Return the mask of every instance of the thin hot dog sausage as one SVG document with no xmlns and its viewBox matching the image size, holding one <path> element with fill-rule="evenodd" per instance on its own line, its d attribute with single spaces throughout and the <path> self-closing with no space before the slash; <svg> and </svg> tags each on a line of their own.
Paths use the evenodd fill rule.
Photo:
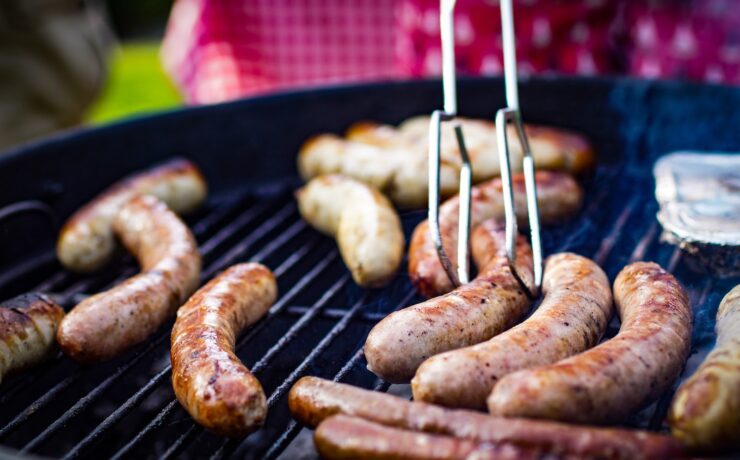
<svg viewBox="0 0 740 460">
<path fill-rule="evenodd" d="M 630 459 L 654 459 L 677 458 L 682 454 L 681 445 L 671 437 L 650 432 L 620 429 L 587 427 L 548 421 L 502 418 L 466 410 L 452 410 L 421 402 L 414 402 L 387 394 L 363 389 L 314 377 L 303 377 L 292 387 L 288 400 L 290 411 L 298 421 L 310 427 L 315 427 L 323 420 L 335 414 L 343 414 L 362 418 L 385 425 L 409 430 L 443 434 L 482 442 L 515 444 L 520 446 L 541 448 L 548 452 L 576 455 L 588 458 Z"/>
<path fill-rule="evenodd" d="M 268 268 L 256 263 L 234 265 L 200 289 L 178 310 L 177 319 L 172 331 L 171 355 L 173 387 L 178 400 L 196 421 L 215 433 L 235 437 L 244 436 L 262 424 L 267 414 L 266 398 L 260 383 L 234 353 L 235 340 L 240 332 L 263 316 L 274 302 L 277 294 L 276 280 Z"/>
<path fill-rule="evenodd" d="M 59 306 L 42 294 L 32 293 L 19 296 L 4 302 L 0 307 L 0 383 L 5 376 L 33 366 L 46 358 L 54 347 L 54 339 L 58 325 L 64 316 L 64 310 Z"/>
<path fill-rule="evenodd" d="M 299 209 L 303 218 L 320 231 L 336 238 L 343 259 L 357 284 L 366 287 L 382 287 L 392 279 L 401 264 L 405 241 L 399 217 L 395 210 L 387 199 L 375 189 L 353 179 L 339 175 L 327 175 L 314 179 L 296 193 Z"/>
<path fill-rule="evenodd" d="M 612 313 L 612 296 L 608 279 L 600 267 L 587 258 L 569 253 L 560 253 L 548 258 L 545 265 L 543 285 L 544 299 L 536 311 L 525 321 L 485 342 L 469 347 L 451 351 L 431 357 L 421 365 L 412 381 L 414 399 L 452 407 L 485 408 L 487 397 L 498 380 L 511 372 L 552 363 L 595 346 L 605 331 Z"/>
<path fill-rule="evenodd" d="M 420 294 L 426 297 L 435 297 L 451 291 L 453 287 L 442 266 L 429 230 L 428 221 L 425 220 L 415 228 L 410 244 L 408 269 L 411 279 Z M 572 177 L 560 172 L 537 171 L 536 176 L 540 217 L 542 223 L 551 223 L 565 219 L 580 208 L 583 196 L 582 190 Z M 501 180 L 497 178 L 471 188 L 471 229 L 484 221 L 493 218 L 502 219 L 504 212 Z M 459 197 L 453 197 L 445 202 L 440 208 L 439 221 L 443 244 L 451 261 L 456 267 L 457 253 L 457 232 L 459 208 Z M 512 178 L 518 221 L 526 224 L 526 191 L 523 174 L 516 174 Z"/>
<path fill-rule="evenodd" d="M 388 427 L 359 418 L 342 415 L 336 415 L 327 419 L 318 426 L 314 435 L 315 446 L 322 458 L 331 460 L 354 459 L 377 460 L 463 460 L 467 459 L 514 460 L 561 460 L 565 457 L 546 454 L 534 449 L 508 445 L 498 445 L 488 444 L 436 434 L 421 433 Z"/>
<path fill-rule="evenodd" d="M 655 263 L 637 262 L 624 267 L 614 282 L 614 300 L 622 323 L 619 333 L 613 338 L 587 351 L 549 366 L 515 372 L 501 379 L 494 388 L 488 400 L 489 411 L 496 415 L 544 418 L 575 422 L 605 423 L 622 420 L 659 396 L 678 376 L 689 354 L 691 337 L 691 310 L 685 290 L 675 278 Z"/>
<path fill-rule="evenodd" d="M 697 371 L 679 388 L 673 400 L 669 416 L 672 434 L 692 447 L 704 451 L 720 451 L 740 448 L 740 284 L 725 296 L 720 304 L 717 314 L 716 326 L 717 338 L 715 348 L 711 351 Z"/>
<path fill-rule="evenodd" d="M 364 347 L 364 352 L 370 370 L 387 381 L 396 382 L 407 382 L 412 378 L 418 367 L 424 360 L 436 354 L 482 342 L 510 327 L 527 311 L 531 303 L 522 288 L 511 273 L 505 251 L 505 232 L 501 225 L 493 221 L 488 221 L 474 230 L 471 236 L 472 252 L 481 273 L 472 281 L 461 286 L 450 293 L 392 313 L 377 324 L 370 332 Z M 532 271 L 532 257 L 528 242 L 521 235 L 517 238 L 517 269 L 529 285 Z"/>
<path fill-rule="evenodd" d="M 197 287 L 200 275 L 201 261 L 196 242 L 188 227 L 163 203 L 154 197 L 148 195 L 136 197 L 124 205 L 113 221 L 113 228 L 125 247 L 136 257 L 141 267 L 141 273 L 104 292 L 91 296 L 76 306 L 63 320 L 57 332 L 57 340 L 65 353 L 79 362 L 95 362 L 109 359 L 146 339 L 169 318 Z"/>
<path fill-rule="evenodd" d="M 196 208 L 205 200 L 207 188 L 204 178 L 196 166 L 184 159 L 174 159 L 148 170 L 131 175 L 116 183 L 71 216 L 61 230 L 57 244 L 57 254 L 60 261 L 66 268 L 80 272 L 90 272 L 103 266 L 112 258 L 116 245 L 112 223 L 121 208 L 134 197 L 140 195 L 153 195 L 165 203 L 173 211 L 179 214 L 190 212 Z"/>
</svg>

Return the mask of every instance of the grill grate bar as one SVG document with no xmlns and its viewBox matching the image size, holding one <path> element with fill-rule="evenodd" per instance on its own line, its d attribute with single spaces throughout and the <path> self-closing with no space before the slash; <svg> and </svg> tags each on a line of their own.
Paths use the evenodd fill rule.
<svg viewBox="0 0 740 460">
<path fill-rule="evenodd" d="M 67 377 L 58 383 L 48 391 L 41 397 L 28 406 L 9 422 L 0 430 L 0 439 L 4 438 L 11 432 L 15 430 L 19 425 L 23 423 L 32 415 L 52 401 L 60 392 L 76 381 L 82 371 L 79 371 Z"/>
<path fill-rule="evenodd" d="M 93 443 L 105 432 L 125 416 L 169 376 L 172 367 L 168 364 L 164 369 L 157 374 L 122 405 L 111 414 L 89 434 L 64 455 L 63 459 L 69 459 L 76 458 L 85 449 Z"/>
<path fill-rule="evenodd" d="M 294 339 L 298 334 L 319 312 L 326 304 L 341 289 L 348 283 L 350 278 L 348 274 L 345 274 L 331 286 L 319 300 L 297 321 L 284 334 L 265 354 L 252 368 L 252 372 L 256 374 L 262 371 L 282 348 Z"/>
<path fill-rule="evenodd" d="M 265 247 L 251 258 L 251 261 L 261 263 L 272 253 L 277 249 L 293 238 L 299 233 L 307 228 L 307 224 L 302 220 L 298 220 L 286 230 L 277 238 L 268 243 Z"/>
<path fill-rule="evenodd" d="M 603 266 L 616 243 L 631 214 L 632 214 L 640 200 L 638 196 L 635 196 L 627 205 L 620 214 L 611 230 L 603 240 L 598 250 L 594 256 L 594 260 L 599 266 Z"/>
<path fill-rule="evenodd" d="M 347 310 L 339 308 L 327 308 L 320 312 L 321 317 L 329 319 L 339 319 L 343 317 Z M 368 322 L 375 323 L 383 319 L 387 316 L 387 313 L 375 312 L 363 312 L 357 319 Z M 305 306 L 290 306 L 285 312 L 288 314 L 298 316 L 304 315 L 310 308 Z"/>
<path fill-rule="evenodd" d="M 112 374 L 103 381 L 85 396 L 80 399 L 76 403 L 21 449 L 21 453 L 26 453 L 34 449 L 63 427 L 73 418 L 77 415 L 92 402 L 102 395 L 103 391 L 109 387 L 122 375 L 137 364 L 143 357 L 147 356 L 149 351 L 153 350 L 156 346 L 160 345 L 168 334 L 164 334 L 149 344 L 146 349 L 121 366 Z"/>
<path fill-rule="evenodd" d="M 239 257 L 248 251 L 255 243 L 288 219 L 296 210 L 295 204 L 290 202 L 266 221 L 231 248 L 228 252 L 212 263 L 208 269 L 203 271 L 202 279 L 209 279 L 219 270 L 233 263 Z"/>
<path fill-rule="evenodd" d="M 111 456 L 111 460 L 117 460 L 123 458 L 127 455 L 129 451 L 142 441 L 152 431 L 163 424 L 164 422 L 178 405 L 178 401 L 176 399 L 171 401 L 158 413 L 156 417 L 149 422 L 143 430 L 139 432 L 136 436 L 115 453 Z"/>
<path fill-rule="evenodd" d="M 22 279 L 45 266 L 52 264 L 55 260 L 55 256 L 53 252 L 47 252 L 38 256 L 20 263 L 9 269 L 0 275 L 0 288 L 4 289 L 7 286 L 13 282 Z"/>
<path fill-rule="evenodd" d="M 648 248 L 653 241 L 657 235 L 658 231 L 658 223 L 654 221 L 645 233 L 636 246 L 629 259 L 629 264 L 643 259 L 646 253 Z"/>
<path fill-rule="evenodd" d="M 234 234 L 241 229 L 250 224 L 274 205 L 274 201 L 262 201 L 250 207 L 238 217 L 222 228 L 206 243 L 202 247 L 202 251 L 209 253 L 213 251 Z"/>
</svg>

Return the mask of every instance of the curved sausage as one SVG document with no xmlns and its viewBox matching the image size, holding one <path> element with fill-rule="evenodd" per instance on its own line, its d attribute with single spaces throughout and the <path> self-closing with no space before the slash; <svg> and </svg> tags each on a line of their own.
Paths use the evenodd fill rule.
<svg viewBox="0 0 740 460">
<path fill-rule="evenodd" d="M 674 436 L 694 448 L 704 451 L 740 450 L 740 284 L 725 296 L 719 306 L 716 323 L 717 338 L 716 345 L 696 372 L 682 384 L 674 397 L 668 419 Z"/>
<path fill-rule="evenodd" d="M 246 263 L 232 266 L 196 292 L 178 311 L 171 338 L 172 381 L 175 394 L 182 405 L 197 422 L 217 434 L 234 437 L 244 436 L 262 424 L 267 414 L 266 398 L 260 383 L 234 353 L 235 340 L 241 331 L 261 318 L 275 301 L 277 294 L 276 278 L 267 267 L 256 263 Z"/>
<path fill-rule="evenodd" d="M 343 259 L 357 284 L 366 287 L 382 287 L 392 279 L 401 264 L 405 241 L 399 217 L 390 202 L 378 191 L 358 181 L 339 175 L 328 175 L 313 179 L 296 193 L 299 209 L 304 219 L 319 231 L 336 238 Z"/>
<path fill-rule="evenodd" d="M 0 306 L 0 383 L 4 376 L 29 368 L 42 361 L 49 355 L 54 346 L 54 338 L 58 326 L 64 315 L 64 310 L 44 295 L 36 293 L 31 293 L 19 296 L 4 302 Z"/>
<path fill-rule="evenodd" d="M 147 194 L 155 196 L 167 204 L 170 209 L 179 214 L 187 213 L 197 208 L 205 200 L 207 188 L 204 178 L 196 166 L 184 159 L 174 159 L 148 170 L 136 173 L 116 183 L 72 215 L 61 229 L 57 245 L 57 256 L 61 263 L 68 269 L 80 272 L 90 272 L 102 267 L 111 259 L 116 247 L 116 242 L 111 223 L 122 207 L 135 196 Z"/>
<path fill-rule="evenodd" d="M 514 460 L 537 460 L 564 459 L 565 457 L 546 454 L 535 449 L 506 445 L 487 444 L 443 435 L 414 432 L 385 426 L 359 418 L 342 415 L 335 415 L 327 419 L 318 426 L 314 435 L 315 447 L 322 458 L 332 460 L 336 459 L 395 460 L 463 460 L 467 459 Z"/>
<path fill-rule="evenodd" d="M 587 258 L 571 253 L 560 253 L 548 258 L 545 265 L 543 284 L 543 301 L 534 313 L 525 321 L 483 343 L 433 356 L 424 362 L 417 371 L 412 383 L 414 399 L 454 407 L 485 409 L 487 397 L 498 380 L 504 376 L 515 371 L 550 364 L 590 348 L 597 344 L 604 333 L 612 313 L 612 297 L 609 281 L 599 266 Z"/>
<path fill-rule="evenodd" d="M 524 447 L 533 447 L 560 454 L 570 454 L 586 458 L 631 459 L 655 459 L 678 458 L 682 453 L 682 446 L 671 437 L 645 431 L 581 426 L 548 421 L 494 417 L 474 411 L 446 409 L 435 405 L 412 401 L 387 394 L 363 389 L 314 377 L 303 377 L 294 385 L 289 394 L 288 402 L 291 413 L 296 420 L 310 427 L 314 427 L 332 415 L 341 414 L 362 418 L 388 426 L 409 430 L 436 433 L 495 444 L 508 443 Z"/>
<path fill-rule="evenodd" d="M 429 230 L 428 222 L 426 219 L 416 227 L 410 241 L 408 269 L 411 279 L 420 294 L 429 298 L 441 295 L 451 291 L 453 287 L 442 266 Z M 560 221 L 579 211 L 584 193 L 574 179 L 566 174 L 557 172 L 537 171 L 536 176 L 540 221 L 545 224 Z M 502 187 L 501 180 L 497 178 L 473 187 L 471 197 L 471 228 L 474 228 L 482 222 L 492 218 L 501 219 L 504 214 Z M 459 197 L 453 197 L 440 206 L 439 219 L 442 240 L 448 256 L 456 268 L 457 257 L 457 232 L 459 208 Z M 526 192 L 523 174 L 517 174 L 512 177 L 518 220 L 526 225 Z"/>
<path fill-rule="evenodd" d="M 501 379 L 494 388 L 488 400 L 489 411 L 496 415 L 555 419 L 565 421 L 603 423 L 622 420 L 656 398 L 673 383 L 680 373 L 690 351 L 691 331 L 691 312 L 689 302 L 683 287 L 673 276 L 654 263 L 636 262 L 624 268 L 614 281 L 614 300 L 622 323 L 619 333 L 613 338 L 588 351 L 548 366 L 515 372 Z"/>
<path fill-rule="evenodd" d="M 372 186 L 387 196 L 397 205 L 403 207 L 420 207 L 426 204 L 428 196 L 428 157 L 426 153 L 405 150 L 396 146 L 383 147 L 344 140 L 334 135 L 324 134 L 309 139 L 302 147 L 298 156 L 298 167 L 301 177 L 306 181 L 322 175 L 333 174 L 341 174 Z M 441 164 L 440 178 L 441 194 L 447 196 L 454 194 L 459 188 L 459 168 L 443 160 Z"/>
<path fill-rule="evenodd" d="M 527 312 L 531 303 L 523 290 L 511 273 L 506 255 L 504 227 L 493 221 L 488 221 L 474 230 L 471 236 L 472 253 L 480 274 L 472 281 L 447 294 L 392 313 L 379 322 L 370 332 L 364 347 L 364 352 L 370 370 L 385 380 L 392 382 L 408 382 L 424 360 L 436 354 L 482 342 L 510 327 Z M 532 255 L 526 239 L 519 235 L 517 241 L 517 269 L 527 284 L 531 285 Z"/>
<path fill-rule="evenodd" d="M 195 239 L 185 224 L 163 203 L 154 197 L 147 195 L 136 197 L 124 205 L 113 221 L 113 229 L 124 245 L 137 259 L 141 267 L 141 273 L 104 292 L 91 296 L 76 306 L 63 320 L 57 332 L 57 339 L 62 349 L 67 355 L 80 362 L 96 362 L 112 358 L 129 348 L 144 341 L 166 321 L 198 286 L 201 266 L 201 260 Z"/>
</svg>

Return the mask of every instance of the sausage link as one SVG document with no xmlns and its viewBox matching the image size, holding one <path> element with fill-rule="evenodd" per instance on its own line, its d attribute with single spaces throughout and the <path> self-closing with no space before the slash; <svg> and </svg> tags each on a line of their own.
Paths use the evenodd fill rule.
<svg viewBox="0 0 740 460">
<path fill-rule="evenodd" d="M 429 298 L 441 295 L 451 291 L 453 287 L 440 261 L 426 220 L 416 227 L 410 243 L 408 268 L 411 279 L 420 294 Z M 580 207 L 584 193 L 574 179 L 566 174 L 557 172 L 538 171 L 535 176 L 537 185 L 540 219 L 544 224 L 560 221 L 575 213 Z M 504 214 L 502 187 L 501 180 L 497 178 L 471 188 L 471 229 L 491 218 L 501 219 Z M 439 221 L 443 244 L 448 256 L 456 268 L 457 257 L 457 232 L 459 209 L 459 197 L 453 197 L 440 206 Z M 517 174 L 512 177 L 512 181 L 518 221 L 526 225 L 527 208 L 526 203 L 526 190 L 523 175 Z"/>
<path fill-rule="evenodd" d="M 135 196 L 147 194 L 152 195 L 165 202 L 170 209 L 179 214 L 187 213 L 195 209 L 205 200 L 207 188 L 204 178 L 196 166 L 184 159 L 174 159 L 148 170 L 131 175 L 116 183 L 71 216 L 61 230 L 57 244 L 57 256 L 61 263 L 68 269 L 80 272 L 94 271 L 107 263 L 115 253 L 116 243 L 111 223 L 122 207 Z"/>
<path fill-rule="evenodd" d="M 339 175 L 327 175 L 314 179 L 296 193 L 300 212 L 306 221 L 320 231 L 336 238 L 343 259 L 357 284 L 366 287 L 382 287 L 392 279 L 401 264 L 405 241 L 399 217 L 390 202 L 378 191 L 358 181 Z"/>
<path fill-rule="evenodd" d="M 298 167 L 301 177 L 306 180 L 329 174 L 341 174 L 374 187 L 387 196 L 399 207 L 417 207 L 424 206 L 428 197 L 428 175 L 418 173 L 428 169 L 428 154 L 419 152 L 411 152 L 397 147 L 381 148 L 377 146 L 345 140 L 330 134 L 323 134 L 310 139 L 302 147 L 298 156 Z M 441 192 L 443 196 L 450 196 L 459 189 L 459 168 L 442 160 L 440 176 Z"/>
<path fill-rule="evenodd" d="M 614 284 L 614 300 L 622 322 L 619 333 L 613 338 L 588 351 L 548 366 L 515 372 L 501 379 L 494 388 L 488 400 L 489 411 L 496 415 L 555 419 L 565 421 L 602 423 L 620 421 L 656 398 L 673 383 L 680 373 L 690 351 L 691 331 L 691 311 L 687 295 L 679 282 L 657 264 L 648 262 L 637 262 L 627 266 L 619 273 Z"/>
<path fill-rule="evenodd" d="M 544 454 L 536 450 L 509 445 L 499 445 L 487 444 L 441 435 L 415 432 L 385 426 L 359 418 L 342 415 L 336 415 L 327 419 L 318 426 L 314 435 L 315 446 L 322 458 L 330 460 L 352 460 L 356 459 L 375 460 L 464 460 L 468 459 L 489 460 L 556 460 L 564 457 Z"/>
<path fill-rule="evenodd" d="M 587 258 L 569 253 L 561 253 L 548 258 L 545 265 L 543 285 L 544 298 L 538 309 L 524 322 L 482 343 L 469 347 L 451 351 L 431 357 L 420 366 L 412 382 L 414 399 L 447 406 L 481 409 L 486 408 L 486 399 L 497 381 L 505 375 L 516 371 L 552 363 L 595 346 L 604 333 L 612 313 L 612 296 L 608 279 L 599 266 Z"/>
<path fill-rule="evenodd" d="M 141 273 L 104 292 L 91 296 L 76 306 L 63 320 L 57 332 L 57 339 L 62 349 L 67 355 L 80 362 L 94 362 L 106 360 L 145 340 L 170 317 L 197 287 L 200 275 L 201 261 L 195 239 L 185 224 L 163 203 L 153 196 L 137 196 L 124 205 L 113 221 L 113 229 L 123 244 L 137 259 L 141 268 Z"/>
<path fill-rule="evenodd" d="M 47 358 L 54 346 L 54 338 L 58 326 L 64 315 L 64 310 L 44 295 L 36 293 L 31 293 L 19 296 L 4 302 L 0 307 L 0 383 L 4 376 L 21 371 L 33 366 Z"/>
<path fill-rule="evenodd" d="M 669 416 L 672 434 L 694 448 L 706 452 L 740 450 L 740 284 L 724 297 L 718 309 L 716 323 L 717 340 L 714 348 L 693 376 L 681 385 L 674 398 Z"/>
<path fill-rule="evenodd" d="M 296 420 L 310 427 L 314 427 L 330 416 L 340 414 L 363 418 L 376 423 L 408 430 L 442 434 L 482 442 L 498 444 L 508 443 L 524 447 L 533 447 L 557 454 L 606 459 L 654 459 L 677 458 L 682 454 L 681 445 L 671 437 L 643 431 L 621 429 L 588 427 L 548 421 L 502 418 L 466 410 L 452 410 L 421 402 L 414 402 L 384 393 L 371 391 L 314 377 L 304 377 L 297 382 L 290 391 L 288 402 L 291 413 Z"/>
<path fill-rule="evenodd" d="M 474 280 L 447 294 L 392 313 L 377 324 L 370 332 L 364 347 L 364 352 L 370 370 L 385 380 L 392 382 L 408 382 L 424 360 L 439 353 L 479 343 L 509 328 L 526 313 L 531 303 L 524 291 L 511 273 L 506 255 L 504 227 L 494 221 L 488 221 L 474 230 L 471 236 L 472 252 L 480 273 Z M 519 235 L 517 239 L 517 269 L 529 286 L 533 262 L 530 248 L 525 238 Z"/>
<path fill-rule="evenodd" d="M 263 423 L 267 413 L 266 399 L 261 384 L 234 353 L 235 341 L 240 332 L 263 316 L 276 299 L 277 289 L 275 277 L 268 268 L 255 263 L 233 265 L 196 292 L 178 311 L 171 338 L 172 381 L 175 394 L 182 405 L 197 422 L 215 433 L 233 437 L 241 437 L 254 430 Z"/>
</svg>

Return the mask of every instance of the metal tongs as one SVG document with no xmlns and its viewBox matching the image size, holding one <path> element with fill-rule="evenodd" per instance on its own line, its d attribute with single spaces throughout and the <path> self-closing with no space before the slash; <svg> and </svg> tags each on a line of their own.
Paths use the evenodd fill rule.
<svg viewBox="0 0 740 460">
<path fill-rule="evenodd" d="M 468 261 L 469 257 L 471 180 L 472 170 L 460 123 L 455 120 L 457 113 L 454 43 L 454 12 L 455 0 L 440 0 L 440 24 L 442 47 L 442 68 L 444 103 L 444 110 L 433 111 L 430 126 L 429 151 L 429 215 L 430 230 L 440 260 L 452 284 L 457 287 L 469 281 Z M 538 204 L 534 170 L 534 162 L 527 137 L 523 127 L 519 108 L 512 0 L 500 0 L 504 60 L 504 73 L 507 107 L 498 111 L 496 117 L 497 140 L 503 189 L 507 259 L 512 273 L 529 297 L 534 299 L 539 295 L 542 283 L 543 271 Z M 456 272 L 443 246 L 439 223 L 439 213 L 441 130 L 441 123 L 452 120 L 462 160 L 460 173 L 458 243 L 457 257 L 458 267 Z M 524 175 L 534 264 L 534 284 L 531 288 L 523 280 L 516 268 L 516 241 L 518 229 L 511 175 L 510 151 L 507 129 L 508 123 L 513 123 L 523 151 L 522 167 Z"/>
</svg>

